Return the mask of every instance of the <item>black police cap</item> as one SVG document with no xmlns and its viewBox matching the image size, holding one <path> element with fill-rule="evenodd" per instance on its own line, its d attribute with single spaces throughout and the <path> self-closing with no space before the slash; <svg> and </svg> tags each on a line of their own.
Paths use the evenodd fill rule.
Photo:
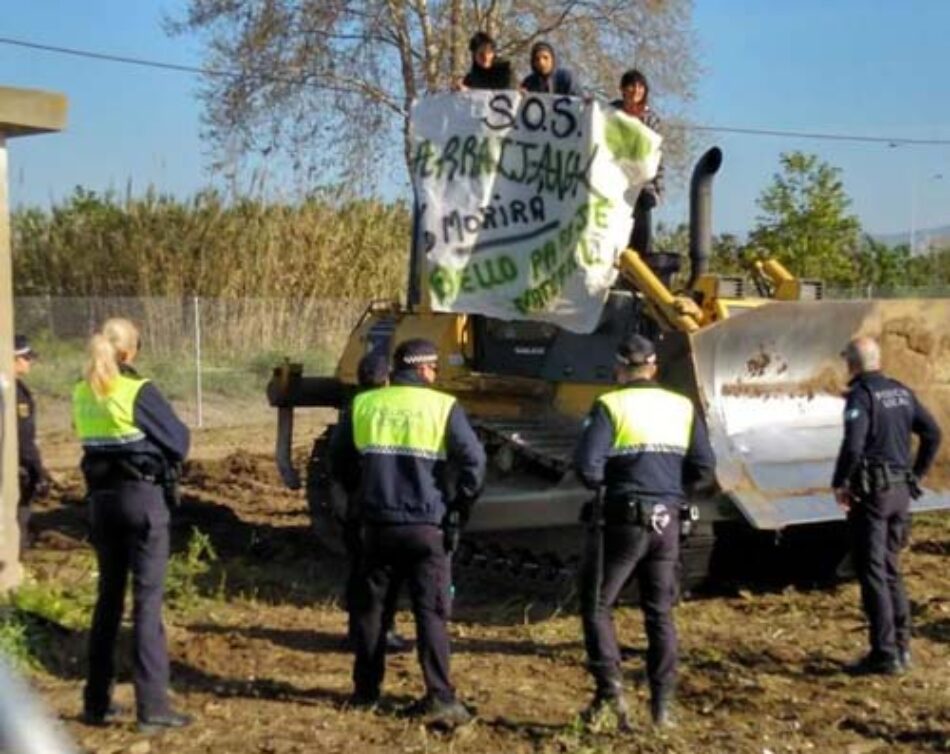
<svg viewBox="0 0 950 754">
<path fill-rule="evenodd" d="M 656 363 L 656 351 L 653 342 L 647 338 L 640 335 L 631 335 L 619 345 L 616 355 L 617 361 L 626 366 L 641 366 Z"/>
<path fill-rule="evenodd" d="M 358 365 L 357 372 L 357 376 L 360 386 L 367 387 L 378 387 L 383 385 L 387 382 L 389 370 L 388 359 L 384 353 L 376 352 L 372 352 L 363 356 Z"/>
<path fill-rule="evenodd" d="M 434 343 L 426 339 L 415 338 L 403 342 L 396 349 L 394 356 L 394 365 L 396 369 L 409 369 L 424 365 L 438 365 L 438 351 Z"/>
<path fill-rule="evenodd" d="M 37 357 L 37 355 L 30 345 L 27 337 L 22 334 L 16 334 L 14 340 L 14 356 L 32 359 Z"/>
</svg>

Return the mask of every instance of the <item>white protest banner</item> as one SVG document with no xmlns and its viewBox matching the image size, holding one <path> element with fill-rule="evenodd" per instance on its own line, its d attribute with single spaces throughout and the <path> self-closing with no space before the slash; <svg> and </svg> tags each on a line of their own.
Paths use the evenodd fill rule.
<svg viewBox="0 0 950 754">
<path fill-rule="evenodd" d="M 655 175 L 660 157 L 661 137 L 639 121 L 604 103 L 551 95 L 524 94 L 516 91 L 476 91 L 429 96 L 416 102 L 411 112 L 412 154 L 410 166 L 420 214 L 420 224 L 428 268 L 426 283 L 434 311 L 478 313 L 506 320 L 525 319 L 548 321 L 580 334 L 596 328 L 607 293 L 616 276 L 614 261 L 627 244 L 632 224 L 632 209 L 641 186 Z"/>
</svg>

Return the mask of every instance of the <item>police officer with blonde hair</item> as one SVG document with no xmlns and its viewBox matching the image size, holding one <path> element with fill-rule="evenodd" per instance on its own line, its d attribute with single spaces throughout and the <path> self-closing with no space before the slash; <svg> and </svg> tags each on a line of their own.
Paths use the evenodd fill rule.
<svg viewBox="0 0 950 754">
<path fill-rule="evenodd" d="M 616 375 L 622 386 L 596 399 L 575 451 L 574 469 L 584 485 L 594 490 L 604 486 L 602 521 L 595 505 L 588 516 L 588 541 L 581 569 L 581 611 L 588 666 L 596 685 L 593 701 L 583 715 L 590 720 L 609 707 L 616 714 L 620 729 L 631 728 L 624 696 L 620 651 L 611 612 L 623 587 L 633 574 L 638 578 L 640 605 L 643 612 L 647 638 L 647 673 L 650 686 L 652 719 L 658 727 L 671 724 L 670 707 L 674 693 L 677 658 L 677 639 L 671 613 L 678 587 L 676 581 L 680 534 L 679 515 L 685 499 L 684 487 L 703 492 L 714 484 L 714 459 L 704 426 L 690 399 L 661 387 L 654 379 L 658 370 L 653 342 L 635 334 L 623 341 L 618 349 Z"/>
<path fill-rule="evenodd" d="M 162 617 L 163 584 L 169 555 L 169 508 L 167 504 L 173 467 L 185 460 L 189 445 L 189 432 L 154 384 L 138 375 L 132 366 L 141 345 L 137 328 L 127 319 L 111 318 L 90 338 L 84 379 L 78 383 L 73 392 L 73 421 L 83 448 L 82 468 L 89 493 L 92 536 L 99 567 L 98 596 L 89 637 L 88 674 L 84 694 L 83 720 L 90 725 L 103 725 L 118 715 L 110 699 L 115 676 L 115 647 L 122 616 L 126 583 L 131 573 L 133 594 L 133 680 L 139 729 L 144 732 L 187 726 L 192 718 L 173 710 L 168 697 L 169 663 Z"/>
</svg>

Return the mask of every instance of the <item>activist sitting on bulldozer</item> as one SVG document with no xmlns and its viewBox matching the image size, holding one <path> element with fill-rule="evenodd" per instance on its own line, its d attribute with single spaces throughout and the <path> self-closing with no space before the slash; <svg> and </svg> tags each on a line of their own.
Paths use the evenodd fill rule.
<svg viewBox="0 0 950 754">
<path fill-rule="evenodd" d="M 522 80 L 520 88 L 526 92 L 541 93 L 575 96 L 581 96 L 581 91 L 571 70 L 557 66 L 557 59 L 554 49 L 548 42 L 538 41 L 531 47 L 530 58 L 531 73 Z"/>
<path fill-rule="evenodd" d="M 621 110 L 626 114 L 636 118 L 653 131 L 660 133 L 661 120 L 649 105 L 649 84 L 643 73 L 635 69 L 630 69 L 623 74 L 620 81 L 621 98 L 613 100 L 611 104 Z M 661 159 L 654 178 L 642 188 L 634 209 L 634 224 L 629 243 L 630 247 L 642 254 L 652 253 L 652 209 L 658 205 L 663 195 L 663 164 Z"/>
<path fill-rule="evenodd" d="M 465 91 L 471 89 L 487 89 L 492 90 L 511 89 L 515 88 L 513 72 L 509 61 L 497 57 L 495 40 L 488 34 L 480 31 L 473 35 L 469 43 L 469 48 L 472 58 L 471 68 L 460 83 L 453 86 L 455 90 Z"/>
</svg>

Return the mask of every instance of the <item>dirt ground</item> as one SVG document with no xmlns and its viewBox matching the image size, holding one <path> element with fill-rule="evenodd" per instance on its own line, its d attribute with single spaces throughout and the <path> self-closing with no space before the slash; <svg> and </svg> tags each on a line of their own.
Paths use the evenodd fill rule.
<svg viewBox="0 0 950 754">
<path fill-rule="evenodd" d="M 131 717 L 104 729 L 85 728 L 79 721 L 85 633 L 63 629 L 32 681 L 83 750 L 96 753 L 301 752 L 752 752 L 759 754 L 786 752 L 950 752 L 950 598 L 946 570 L 950 562 L 950 515 L 917 521 L 905 564 L 915 619 L 914 669 L 899 679 L 856 679 L 841 672 L 841 665 L 864 650 L 865 632 L 854 582 L 823 589 L 763 588 L 745 584 L 686 601 L 676 610 L 682 656 L 677 729 L 659 734 L 648 728 L 643 674 L 644 635 L 636 607 L 623 607 L 616 613 L 622 640 L 632 651 L 625 668 L 638 731 L 630 735 L 584 731 L 575 718 L 593 690 L 584 670 L 579 621 L 569 593 L 557 599 L 528 587 L 502 591 L 479 579 L 459 576 L 453 626 L 453 674 L 461 697 L 478 711 L 478 721 L 452 734 L 429 731 L 394 710 L 422 692 L 420 676 L 413 654 L 389 659 L 385 695 L 391 709 L 376 713 L 348 710 L 351 658 L 341 644 L 346 621 L 339 601 L 345 565 L 319 550 L 309 535 L 303 496 L 281 489 L 270 455 L 274 427 L 258 425 L 198 433 L 182 506 L 174 522 L 174 548 L 183 549 L 193 526 L 208 535 L 219 557 L 199 580 L 199 597 L 187 606 L 166 610 L 175 703 L 198 718 L 194 727 L 142 740 Z M 93 577 L 73 445 L 65 436 L 52 436 L 43 447 L 58 479 L 54 499 L 41 503 L 35 520 L 43 533 L 25 561 L 34 580 L 60 582 Z M 133 702 L 126 661 L 116 691 L 117 700 L 130 708 Z M 397 619 L 402 633 L 412 636 L 411 616 L 404 606 Z M 298 426 L 299 438 L 311 437 L 322 416 Z"/>
</svg>

